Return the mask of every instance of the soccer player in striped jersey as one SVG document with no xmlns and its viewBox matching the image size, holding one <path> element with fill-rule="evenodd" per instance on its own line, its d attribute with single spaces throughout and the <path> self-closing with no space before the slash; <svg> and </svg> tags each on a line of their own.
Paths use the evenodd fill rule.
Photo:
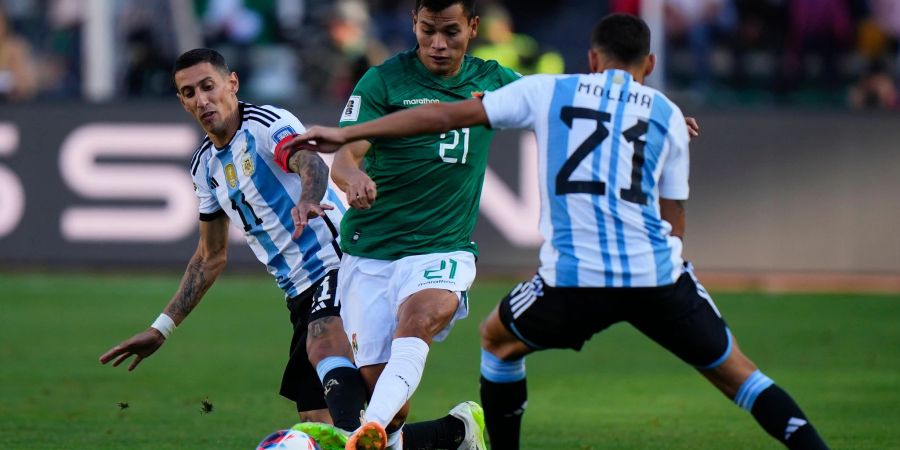
<svg viewBox="0 0 900 450">
<path fill-rule="evenodd" d="M 337 230 L 344 208 L 336 193 L 328 187 L 328 168 L 319 156 L 311 151 L 288 151 L 283 144 L 306 129 L 295 116 L 283 109 L 240 102 L 237 97 L 239 82 L 236 73 L 229 71 L 223 56 L 211 49 L 195 49 L 182 54 L 174 63 L 173 78 L 180 103 L 198 122 L 207 135 L 191 160 L 190 169 L 199 203 L 199 244 L 183 275 L 180 287 L 152 327 L 120 343 L 99 358 L 116 366 L 135 354 L 130 370 L 156 351 L 202 299 L 226 265 L 229 222 L 241 229 L 253 252 L 273 276 L 286 298 L 294 333 L 280 394 L 296 402 L 301 421 L 333 422 L 340 428 L 352 430 L 359 426 L 359 413 L 365 401 L 365 385 L 355 365 L 334 295 L 341 255 Z"/>
<path fill-rule="evenodd" d="M 478 125 L 534 130 L 537 136 L 542 213 L 539 227 L 545 239 L 540 255 L 540 268 L 534 278 L 515 287 L 482 324 L 481 392 L 492 449 L 517 449 L 527 394 L 524 356 L 532 352 L 554 348 L 580 349 L 586 340 L 613 324 L 624 320 L 695 368 L 731 400 L 748 411 L 767 432 L 791 449 L 823 449 L 826 445 L 796 403 L 744 355 L 711 298 L 681 256 L 685 225 L 684 202 L 688 197 L 689 130 L 679 108 L 659 92 L 642 84 L 656 62 L 649 50 L 650 31 L 643 21 L 631 15 L 612 15 L 602 19 L 593 32 L 589 60 L 592 74 L 555 76 L 541 75 L 528 76 L 476 99 L 456 103 L 429 105 L 410 111 L 402 111 L 368 123 L 342 129 L 313 127 L 298 140 L 304 147 L 326 152 L 358 139 L 376 139 L 431 133 Z"/>
</svg>

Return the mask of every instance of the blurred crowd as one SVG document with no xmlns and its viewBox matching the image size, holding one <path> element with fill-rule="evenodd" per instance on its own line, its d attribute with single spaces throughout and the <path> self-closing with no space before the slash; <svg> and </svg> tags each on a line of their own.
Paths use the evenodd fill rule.
<svg viewBox="0 0 900 450">
<path fill-rule="evenodd" d="M 415 46 L 410 14 L 415 0 L 107 0 L 113 42 L 114 99 L 172 96 L 170 73 L 172 61 L 183 50 L 204 45 L 222 52 L 241 78 L 243 97 L 260 102 L 344 101 L 363 71 L 397 52 Z M 668 91 L 708 104 L 758 104 L 775 103 L 840 105 L 853 108 L 896 109 L 900 64 L 900 0 L 664 0 L 665 41 L 664 78 Z M 0 102 L 81 98 L 83 94 L 85 24 L 89 8 L 87 0 L 0 0 Z M 495 60 L 524 74 L 586 71 L 587 30 L 606 13 L 617 11 L 640 13 L 641 0 L 571 0 L 555 1 L 479 0 L 480 30 L 470 49 L 475 56 Z"/>
</svg>

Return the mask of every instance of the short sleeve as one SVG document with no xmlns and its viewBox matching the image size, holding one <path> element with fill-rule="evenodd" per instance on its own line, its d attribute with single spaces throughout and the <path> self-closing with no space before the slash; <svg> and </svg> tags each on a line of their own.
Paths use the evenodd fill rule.
<svg viewBox="0 0 900 450">
<path fill-rule="evenodd" d="M 356 85 L 347 102 L 341 114 L 339 126 L 343 127 L 372 120 L 386 115 L 388 110 L 387 91 L 384 81 L 376 67 L 371 67 L 363 76 Z"/>
<path fill-rule="evenodd" d="M 297 117 L 289 111 L 279 108 L 265 107 L 277 117 L 276 120 L 263 131 L 264 136 L 257 136 L 257 151 L 271 158 L 274 158 L 274 150 L 278 143 L 286 137 L 295 134 L 300 134 L 305 133 L 306 129 Z"/>
<path fill-rule="evenodd" d="M 540 90 L 540 86 L 544 76 L 526 76 L 496 90 L 486 92 L 482 100 L 484 108 L 492 128 L 499 129 L 515 128 L 520 129 L 534 129 L 535 112 L 533 106 Z"/>
<path fill-rule="evenodd" d="M 214 151 L 211 143 L 207 142 L 200 148 L 192 159 L 191 168 L 190 167 L 194 191 L 198 198 L 199 202 L 198 208 L 201 218 L 211 216 L 217 215 L 222 209 L 213 191 L 213 184 L 215 181 L 210 178 L 208 174 L 208 165 L 211 152 Z"/>
<path fill-rule="evenodd" d="M 683 115 L 680 110 L 676 107 L 671 115 L 669 125 L 669 132 L 667 136 L 667 143 L 669 151 L 663 166 L 659 184 L 660 197 L 673 200 L 686 200 L 689 195 L 689 138 L 687 126 Z"/>
</svg>

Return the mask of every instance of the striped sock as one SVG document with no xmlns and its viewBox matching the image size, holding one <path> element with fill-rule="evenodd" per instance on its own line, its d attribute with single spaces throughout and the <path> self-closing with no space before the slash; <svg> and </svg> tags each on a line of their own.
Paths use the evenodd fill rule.
<svg viewBox="0 0 900 450">
<path fill-rule="evenodd" d="M 481 399 L 485 414 L 485 421 L 493 450 L 518 449 L 519 445 L 522 418 L 527 404 L 527 389 L 524 359 L 505 361 L 482 349 L 481 374 Z"/>
<path fill-rule="evenodd" d="M 752 414 L 765 431 L 791 449 L 805 450 L 810 449 L 828 449 L 826 445 L 799 407 L 787 393 L 780 388 L 769 378 L 757 370 L 743 383 L 734 399 L 735 403 Z"/>
</svg>

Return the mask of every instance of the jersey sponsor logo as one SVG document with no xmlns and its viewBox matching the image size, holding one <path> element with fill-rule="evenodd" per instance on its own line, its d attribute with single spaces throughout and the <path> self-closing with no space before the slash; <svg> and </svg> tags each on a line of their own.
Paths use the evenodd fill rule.
<svg viewBox="0 0 900 450">
<path fill-rule="evenodd" d="M 346 104 L 341 117 L 341 121 L 357 121 L 361 104 L 361 97 L 357 95 L 352 95 L 348 100 L 347 104 Z"/>
<path fill-rule="evenodd" d="M 474 98 L 482 99 L 484 96 L 484 92 L 482 91 L 472 91 L 471 93 L 471 97 Z"/>
<path fill-rule="evenodd" d="M 233 188 L 236 188 L 237 184 L 237 173 L 233 163 L 229 163 L 225 166 L 224 170 L 228 184 Z"/>
<path fill-rule="evenodd" d="M 291 126 L 285 126 L 275 131 L 272 137 L 275 143 L 278 143 L 285 138 L 297 133 L 295 131 Z"/>
<path fill-rule="evenodd" d="M 417 105 L 421 105 L 433 103 L 438 103 L 441 101 L 437 99 L 423 98 L 417 98 L 415 99 L 404 99 L 402 103 L 405 106 Z"/>
<path fill-rule="evenodd" d="M 358 346 L 357 335 L 356 333 L 352 333 L 351 342 L 351 346 L 354 354 L 355 356 L 358 352 Z"/>
<path fill-rule="evenodd" d="M 255 171 L 255 165 L 252 156 L 249 154 L 245 154 L 241 159 L 241 167 L 244 175 L 248 177 L 252 176 Z"/>
</svg>

